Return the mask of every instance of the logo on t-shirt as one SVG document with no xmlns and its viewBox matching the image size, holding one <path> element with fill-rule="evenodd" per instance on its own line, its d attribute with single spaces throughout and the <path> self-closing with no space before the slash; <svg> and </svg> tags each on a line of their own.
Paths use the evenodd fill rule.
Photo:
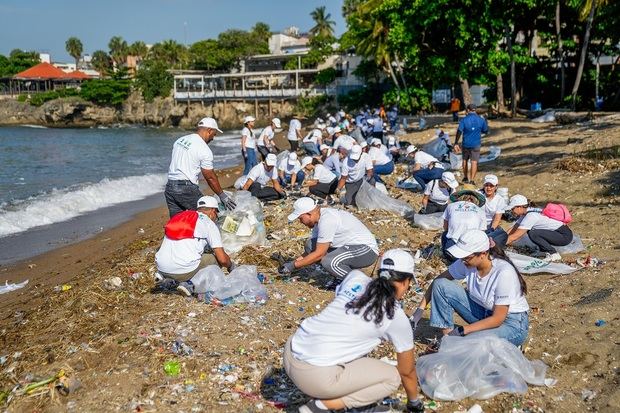
<svg viewBox="0 0 620 413">
<path fill-rule="evenodd" d="M 177 142 L 179 145 L 185 149 L 189 149 L 191 145 L 191 140 L 184 138 L 182 138 L 177 141 Z"/>
<path fill-rule="evenodd" d="M 350 289 L 346 289 L 342 291 L 344 295 L 346 295 L 348 298 L 353 299 L 357 298 L 358 294 L 358 293 L 362 291 L 363 287 L 361 284 L 354 284 Z"/>
</svg>

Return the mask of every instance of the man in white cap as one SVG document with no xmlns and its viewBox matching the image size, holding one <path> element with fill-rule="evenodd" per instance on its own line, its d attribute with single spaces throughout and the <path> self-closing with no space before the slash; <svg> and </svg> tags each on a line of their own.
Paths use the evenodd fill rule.
<svg viewBox="0 0 620 413">
<path fill-rule="evenodd" d="M 234 209 L 236 205 L 232 199 L 224 192 L 214 171 L 213 155 L 208 145 L 215 137 L 218 132 L 222 133 L 214 118 L 206 117 L 198 123 L 196 132 L 177 139 L 173 146 L 172 157 L 168 172 L 168 180 L 164 193 L 170 217 L 185 210 L 194 210 L 197 202 L 203 195 L 198 186 L 200 173 L 202 174 L 212 191 L 216 194 L 227 209 Z"/>
<path fill-rule="evenodd" d="M 414 145 L 409 145 L 406 150 L 406 155 L 408 159 L 413 160 L 413 164 L 410 169 L 410 173 L 422 188 L 425 188 L 427 183 L 440 178 L 444 171 L 444 167 L 440 161 L 431 155 L 421 150 Z"/>
<path fill-rule="evenodd" d="M 422 202 L 422 208 L 419 213 L 422 214 L 430 214 L 445 211 L 450 199 L 450 195 L 455 191 L 458 186 L 458 182 L 452 172 L 444 172 L 441 177 L 441 179 L 431 181 L 426 186 Z"/>
<path fill-rule="evenodd" d="M 325 207 L 319 207 L 313 199 L 308 197 L 304 197 L 297 200 L 293 206 L 293 211 L 288 217 L 289 223 L 298 219 L 302 224 L 312 229 L 312 233 L 305 245 L 305 253 L 294 260 L 283 264 L 279 270 L 282 274 L 287 274 L 299 269 L 319 262 L 327 271 L 340 281 L 353 269 L 364 268 L 373 265 L 378 256 L 378 246 L 375 238 L 365 225 L 353 215 L 346 211 Z"/>
<path fill-rule="evenodd" d="M 250 169 L 257 164 L 256 149 L 256 141 L 253 130 L 254 126 L 255 118 L 252 116 L 246 116 L 244 119 L 244 127 L 241 133 L 241 143 L 242 155 L 244 159 L 245 163 L 243 175 L 247 175 Z"/>
<path fill-rule="evenodd" d="M 357 194 L 364 180 L 373 185 L 375 184 L 373 174 L 373 166 L 371 158 L 367 153 L 363 153 L 362 148 L 358 145 L 354 145 L 347 158 L 343 161 L 340 180 L 338 186 L 338 191 L 345 187 L 346 191 L 344 202 L 345 205 L 356 205 L 355 200 Z"/>
<path fill-rule="evenodd" d="M 155 260 L 158 272 L 162 277 L 172 279 L 179 282 L 178 290 L 189 297 L 193 294 L 193 285 L 191 280 L 198 271 L 213 263 L 213 256 L 219 266 L 231 270 L 233 265 L 230 258 L 223 249 L 220 231 L 215 223 L 218 216 L 218 200 L 211 196 L 203 196 L 197 202 L 197 211 L 189 210 L 177 214 L 169 220 L 165 227 L 165 235 L 160 248 L 155 256 Z M 213 255 L 205 253 L 205 251 L 212 251 Z"/>
<path fill-rule="evenodd" d="M 303 146 L 305 151 L 307 155 L 312 156 L 316 156 L 320 155 L 319 147 L 322 143 L 322 131 L 317 128 L 311 131 L 303 140 Z"/>
<path fill-rule="evenodd" d="M 341 128 L 337 126 L 334 130 L 334 135 L 332 147 L 337 150 L 341 146 L 346 148 L 347 150 L 351 149 L 353 145 L 357 144 L 354 138 L 348 135 L 342 133 Z"/>
<path fill-rule="evenodd" d="M 387 147 L 390 154 L 395 163 L 399 160 L 401 154 L 400 153 L 400 144 L 396 136 L 392 135 L 388 135 L 388 139 Z"/>
<path fill-rule="evenodd" d="M 257 141 L 257 148 L 262 157 L 263 162 L 269 153 L 277 153 L 278 149 L 274 143 L 275 131 L 276 129 L 280 129 L 281 125 L 281 122 L 279 118 L 273 118 L 268 126 L 263 129 Z"/>
<path fill-rule="evenodd" d="M 370 156 L 373 166 L 374 177 L 375 181 L 380 182 L 384 182 L 379 175 L 388 175 L 394 172 L 394 163 L 390 155 L 386 153 L 387 149 L 378 138 L 373 138 L 371 141 L 371 146 L 368 152 L 369 157 Z"/>
<path fill-rule="evenodd" d="M 278 181 L 278 177 L 276 165 L 277 163 L 277 158 L 275 154 L 268 154 L 264 161 L 260 163 L 251 169 L 247 176 L 246 182 L 243 186 L 243 190 L 250 191 L 253 196 L 264 201 L 268 201 L 275 200 L 286 197 L 286 193 L 281 187 Z M 271 183 L 272 187 L 267 185 Z"/>
<path fill-rule="evenodd" d="M 290 146 L 290 150 L 293 152 L 297 152 L 299 140 L 303 139 L 301 129 L 302 127 L 300 119 L 303 117 L 299 114 L 295 114 L 290 122 L 287 136 Z"/>
<path fill-rule="evenodd" d="M 287 157 L 281 160 L 278 166 L 278 181 L 282 187 L 289 187 L 293 188 L 301 186 L 305 177 L 302 167 L 295 152 L 291 152 Z"/>
</svg>

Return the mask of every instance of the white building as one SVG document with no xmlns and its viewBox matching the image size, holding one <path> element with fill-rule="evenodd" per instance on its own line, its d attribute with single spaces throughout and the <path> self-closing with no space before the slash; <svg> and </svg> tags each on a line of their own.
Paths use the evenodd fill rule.
<svg viewBox="0 0 620 413">
<path fill-rule="evenodd" d="M 272 34 L 268 42 L 270 54 L 275 55 L 281 54 L 302 53 L 307 53 L 310 49 L 309 42 L 309 38 L 304 36 L 300 37 L 296 37 L 281 33 L 276 34 Z"/>
</svg>

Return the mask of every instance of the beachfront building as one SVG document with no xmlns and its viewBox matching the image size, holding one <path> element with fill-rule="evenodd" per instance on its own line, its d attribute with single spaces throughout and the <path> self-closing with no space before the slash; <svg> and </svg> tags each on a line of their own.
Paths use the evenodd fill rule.
<svg viewBox="0 0 620 413">
<path fill-rule="evenodd" d="M 10 95 L 30 94 L 65 88 L 73 88 L 77 87 L 85 80 L 90 79 L 90 76 L 78 70 L 73 70 L 68 73 L 57 67 L 47 62 L 42 62 L 30 68 L 17 74 L 8 80 L 8 88 L 7 90 Z"/>
</svg>

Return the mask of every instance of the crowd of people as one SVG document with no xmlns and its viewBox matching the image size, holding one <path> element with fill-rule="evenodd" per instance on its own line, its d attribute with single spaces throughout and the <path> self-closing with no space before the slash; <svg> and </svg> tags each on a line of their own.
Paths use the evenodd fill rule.
<svg viewBox="0 0 620 413">
<path fill-rule="evenodd" d="M 312 230 L 301 255 L 283 263 L 278 270 L 283 277 L 303 268 L 321 268 L 333 277 L 327 288 L 335 289 L 335 299 L 321 312 L 304 320 L 285 345 L 283 362 L 286 372 L 297 387 L 313 399 L 298 409 L 305 413 L 345 409 L 360 411 L 386 411 L 390 408 L 377 403 L 403 385 L 408 398 L 407 412 L 421 412 L 425 409 L 419 399 L 415 363 L 414 331 L 430 304 L 430 325 L 442 330 L 445 335 L 494 334 L 520 347 L 528 336 L 527 283 L 503 250 L 527 235 L 549 262 L 561 259 L 555 248 L 571 243 L 570 214 L 559 206 L 537 209 L 521 194 L 507 200 L 498 193 L 499 177 L 487 174 L 479 188 L 475 183 L 482 139 L 489 127 L 471 104 L 460 122 L 453 145 L 442 131 L 438 136 L 452 150 L 463 154 L 463 178 L 461 182 L 443 161 L 413 145 L 402 144 L 394 133 L 398 116 L 396 108 L 359 111 L 354 117 L 341 110 L 317 120 L 303 133 L 302 116 L 294 116 L 285 135 L 290 147 L 284 152 L 273 141 L 283 123 L 274 117 L 255 139 L 254 118 L 247 115 L 241 135 L 241 150 L 244 161 L 243 177 L 237 189 L 246 190 L 264 203 L 296 195 L 288 219 Z M 207 144 L 221 131 L 213 118 L 203 118 L 196 131 L 174 142 L 165 195 L 170 215 L 161 247 L 155 257 L 159 276 L 177 281 L 179 293 L 193 295 L 192 277 L 209 263 L 232 270 L 235 264 L 224 250 L 217 223 L 218 208 L 235 209 L 235 202 L 222 188 L 213 167 L 213 155 Z M 418 214 L 441 214 L 444 223 L 440 248 L 449 266 L 430 283 L 419 305 L 409 318 L 399 303 L 414 281 L 414 257 L 402 248 L 380 252 L 376 237 L 361 220 L 345 209 L 356 205 L 356 195 L 363 184 L 380 185 L 400 161 L 407 164 L 407 174 L 421 186 L 422 206 Z M 367 356 L 383 341 L 391 342 L 397 354 L 396 367 Z M 197 184 L 201 174 L 216 196 L 203 196 Z M 507 232 L 500 224 L 507 216 L 515 222 Z M 467 323 L 461 327 L 454 324 L 455 312 Z M 371 277 L 360 270 L 376 265 Z M 466 289 L 452 280 L 464 280 Z M 345 208 L 334 207 L 339 201 Z"/>
</svg>

